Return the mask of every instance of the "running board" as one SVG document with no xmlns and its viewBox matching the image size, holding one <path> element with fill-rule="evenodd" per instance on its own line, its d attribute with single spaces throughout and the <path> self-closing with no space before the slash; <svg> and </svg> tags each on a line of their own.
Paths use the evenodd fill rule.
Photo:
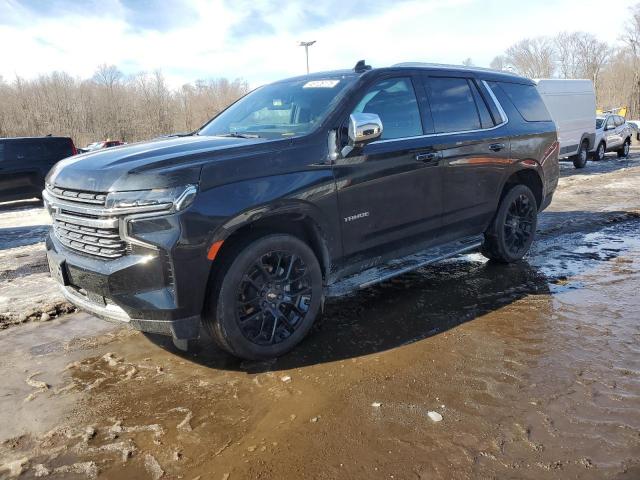
<svg viewBox="0 0 640 480">
<path fill-rule="evenodd" d="M 390 279 L 419 268 L 460 254 L 469 252 L 478 248 L 482 245 L 484 239 L 482 235 L 477 235 L 436 247 L 429 248 L 417 253 L 408 256 L 395 259 L 388 262 L 368 269 L 356 274 L 346 277 L 327 287 L 326 292 L 326 297 L 339 297 Z"/>
</svg>

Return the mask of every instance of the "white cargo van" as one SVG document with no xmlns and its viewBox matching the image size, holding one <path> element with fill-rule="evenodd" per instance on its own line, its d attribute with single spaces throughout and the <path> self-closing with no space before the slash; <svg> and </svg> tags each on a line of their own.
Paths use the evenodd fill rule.
<svg viewBox="0 0 640 480">
<path fill-rule="evenodd" d="M 595 150 L 595 138 L 596 116 L 595 94 L 593 84 L 590 80 L 550 79 L 540 79 L 535 80 L 539 92 L 556 125 L 560 147 L 560 158 L 570 158 L 576 168 L 582 168 L 586 165 L 589 154 Z"/>
</svg>

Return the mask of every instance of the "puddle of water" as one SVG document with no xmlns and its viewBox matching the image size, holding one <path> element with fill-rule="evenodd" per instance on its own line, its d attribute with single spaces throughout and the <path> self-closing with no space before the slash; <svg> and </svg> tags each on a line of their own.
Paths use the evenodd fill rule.
<svg viewBox="0 0 640 480">
<path fill-rule="evenodd" d="M 103 478 L 152 478 L 159 467 L 168 477 L 237 478 L 527 478 L 624 478 L 640 469 L 640 333 L 638 287 L 640 280 L 640 222 L 621 222 L 594 233 L 572 233 L 539 240 L 524 263 L 497 266 L 474 254 L 434 265 L 346 298 L 329 302 L 322 322 L 311 336 L 291 354 L 272 362 L 240 362 L 204 344 L 186 356 L 169 349 L 167 339 L 153 339 L 157 346 L 138 334 L 98 346 L 74 342 L 75 348 L 86 348 L 91 354 L 65 368 L 59 365 L 49 372 L 67 380 L 41 396 L 73 399 L 74 407 L 63 423 L 67 428 L 47 434 L 29 435 L 0 444 L 0 459 L 27 458 L 25 478 L 34 475 L 38 462 L 49 470 L 93 461 Z M 54 338 L 46 338 L 31 352 L 44 360 L 61 356 Z M 427 415 L 437 411 L 444 419 L 434 423 Z"/>
</svg>

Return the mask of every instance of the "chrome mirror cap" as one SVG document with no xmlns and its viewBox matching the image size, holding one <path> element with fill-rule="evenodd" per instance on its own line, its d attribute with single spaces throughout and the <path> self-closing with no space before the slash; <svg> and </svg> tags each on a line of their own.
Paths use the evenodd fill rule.
<svg viewBox="0 0 640 480">
<path fill-rule="evenodd" d="M 379 115 L 372 113 L 354 113 L 350 115 L 349 129 L 348 133 L 351 146 L 357 146 L 374 140 L 379 138 L 383 131 L 383 125 Z"/>
</svg>

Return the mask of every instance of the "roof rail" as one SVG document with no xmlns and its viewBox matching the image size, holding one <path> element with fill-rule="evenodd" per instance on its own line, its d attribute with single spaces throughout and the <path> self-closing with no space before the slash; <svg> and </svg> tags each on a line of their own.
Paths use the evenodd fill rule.
<svg viewBox="0 0 640 480">
<path fill-rule="evenodd" d="M 459 69 L 478 70 L 494 72 L 500 72 L 502 71 L 484 67 L 469 66 L 450 64 L 439 63 L 423 62 L 402 62 L 391 65 L 394 67 L 429 67 L 433 68 L 442 67 Z M 510 72 L 502 72 L 503 73 L 512 73 Z"/>
</svg>

